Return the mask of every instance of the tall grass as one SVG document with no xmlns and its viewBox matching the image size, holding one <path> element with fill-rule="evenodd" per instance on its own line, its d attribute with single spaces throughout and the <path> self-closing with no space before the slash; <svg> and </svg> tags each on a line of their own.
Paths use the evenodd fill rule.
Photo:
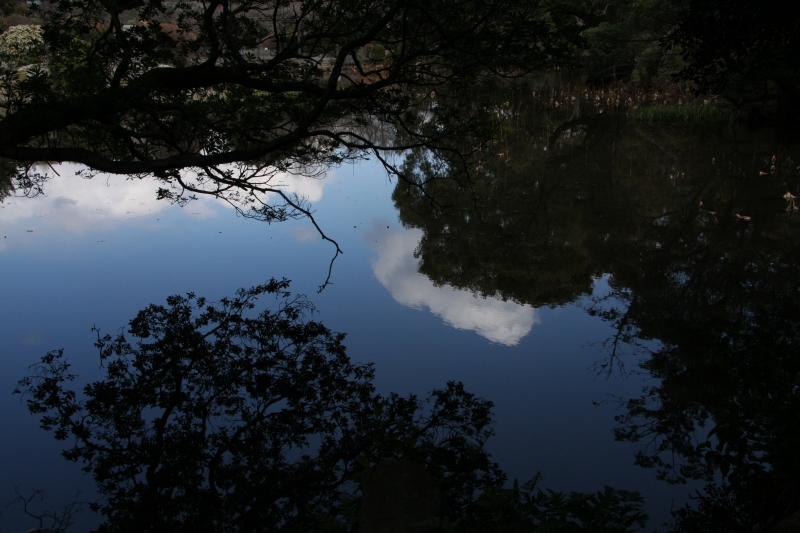
<svg viewBox="0 0 800 533">
<path fill-rule="evenodd" d="M 631 110 L 633 119 L 637 121 L 648 123 L 675 124 L 717 124 L 721 125 L 732 124 L 737 120 L 738 113 L 733 109 L 715 104 L 706 105 L 693 103 L 681 106 L 673 105 L 654 105 L 636 108 Z"/>
</svg>

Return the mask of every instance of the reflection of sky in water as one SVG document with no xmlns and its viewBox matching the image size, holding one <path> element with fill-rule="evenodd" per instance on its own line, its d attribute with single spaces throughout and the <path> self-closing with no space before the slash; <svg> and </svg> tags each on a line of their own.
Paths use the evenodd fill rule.
<svg viewBox="0 0 800 533">
<path fill-rule="evenodd" d="M 387 236 L 377 231 L 367 235 L 368 241 L 374 241 L 373 235 L 382 235 L 381 241 L 372 246 L 379 256 L 371 263 L 376 277 L 390 292 L 396 301 L 413 308 L 428 307 L 432 313 L 440 317 L 449 325 L 459 329 L 472 330 L 489 340 L 507 346 L 517 345 L 523 337 L 529 333 L 533 325 L 541 322 L 536 310 L 528 305 L 522 305 L 492 297 L 482 298 L 464 290 L 460 290 L 448 285 L 436 287 L 429 278 L 417 271 L 418 260 L 413 255 L 422 234 L 421 230 L 414 229 L 409 231 L 393 231 Z"/>
<path fill-rule="evenodd" d="M 417 272 L 413 254 L 420 232 L 401 229 L 390 195 L 393 188 L 378 165 L 368 162 L 356 167 L 333 170 L 325 180 L 284 178 L 285 190 L 307 197 L 324 232 L 338 241 L 344 252 L 335 262 L 331 285 L 318 295 L 315 290 L 325 280 L 333 250 L 306 219 L 270 225 L 240 218 L 226 204 L 206 197 L 181 208 L 155 199 L 157 184 L 151 180 L 127 180 L 120 176 L 87 180 L 73 176 L 76 166 L 55 166 L 61 175 L 45 185 L 46 195 L 33 199 L 11 198 L 0 204 L 0 389 L 0 422 L 6 438 L 0 440 L 0 504 L 12 501 L 14 486 L 45 488 L 51 510 L 72 500 L 79 489 L 82 499 L 92 500 L 94 483 L 59 455 L 64 444 L 43 431 L 12 391 L 27 366 L 52 349 L 62 348 L 79 376 L 76 387 L 101 376 L 91 326 L 113 335 L 144 306 L 190 291 L 214 300 L 277 276 L 291 278 L 293 294 L 307 294 L 318 310 L 313 317 L 335 331 L 346 332 L 348 353 L 354 361 L 375 363 L 378 392 L 422 395 L 450 380 L 463 381 L 467 390 L 495 402 L 497 436 L 489 441 L 490 452 L 511 477 L 524 481 L 541 469 L 547 486 L 563 490 L 595 491 L 607 485 L 644 491 L 655 528 L 664 518 L 672 498 L 678 506 L 688 491 L 656 482 L 653 472 L 633 466 L 633 448 L 613 441 L 613 406 L 596 407 L 592 402 L 605 400 L 610 393 L 625 398 L 639 395 L 642 378 L 599 380 L 591 366 L 606 356 L 597 344 L 614 334 L 608 324 L 573 305 L 536 309 L 434 285 Z M 35 526 L 13 509 L 6 509 L 0 520 L 1 531 L 25 531 Z M 96 522 L 88 511 L 72 529 L 87 532 Z"/>
<path fill-rule="evenodd" d="M 105 333 L 114 334 L 148 303 L 163 303 L 165 296 L 193 291 L 215 298 L 232 294 L 237 288 L 262 283 L 273 277 L 295 275 L 312 280 L 305 286 L 293 283 L 293 290 L 310 294 L 324 278 L 331 252 L 307 220 L 271 225 L 241 219 L 224 201 L 202 196 L 182 208 L 156 198 L 157 180 L 98 175 L 89 180 L 75 175 L 78 165 L 53 165 L 58 174 L 44 184 L 44 194 L 31 198 L 9 196 L 0 203 L 0 368 L 0 426 L 6 429 L 0 447 L 0 530 L 25 531 L 35 526 L 13 506 L 3 509 L 14 497 L 14 486 L 23 492 L 36 487 L 46 490 L 45 500 L 33 510 L 54 509 L 73 500 L 79 491 L 81 500 L 95 499 L 94 484 L 79 472 L 79 466 L 64 460 L 59 454 L 64 445 L 39 428 L 37 419 L 26 412 L 24 401 L 10 393 L 29 366 L 50 350 L 62 348 L 79 380 L 76 390 L 91 379 L 99 378 L 97 353 L 92 347 L 91 325 L 97 325 Z M 276 175 L 273 184 L 314 202 L 322 200 L 324 187 L 336 181 L 334 171 L 327 181 Z M 97 525 L 97 519 L 86 509 L 71 530 L 86 531 Z"/>
<path fill-rule="evenodd" d="M 158 219 L 151 218 L 171 207 L 167 201 L 158 201 L 155 194 L 158 184 L 154 179 L 126 179 L 121 176 L 98 175 L 89 180 L 74 175 L 82 167 L 72 164 L 61 164 L 55 168 L 60 175 L 46 182 L 44 186 L 45 194 L 32 198 L 7 198 L 0 206 L 0 225 L 6 233 L 12 233 L 23 225 L 26 232 L 34 218 L 45 218 L 59 228 L 75 233 L 82 233 L 86 231 L 109 231 L 124 222 L 136 223 L 141 222 L 150 229 L 159 229 Z M 291 195 L 295 194 L 313 203 L 322 199 L 324 180 L 277 174 L 271 183 Z M 185 213 L 195 218 L 215 217 L 218 213 L 213 204 L 223 204 L 222 200 L 200 196 L 186 206 Z M 310 239 L 309 231 L 299 230 L 298 240 Z M 1 239 L 0 250 L 8 246 L 8 239 Z"/>
</svg>

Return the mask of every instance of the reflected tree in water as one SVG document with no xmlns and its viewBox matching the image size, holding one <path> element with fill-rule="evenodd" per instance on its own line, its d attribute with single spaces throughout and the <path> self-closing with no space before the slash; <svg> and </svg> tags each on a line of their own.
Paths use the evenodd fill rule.
<svg viewBox="0 0 800 533">
<path fill-rule="evenodd" d="M 499 94 L 500 109 L 505 109 L 506 142 L 487 148 L 484 166 L 474 177 L 430 167 L 423 158 L 409 159 L 409 175 L 419 175 L 422 188 L 399 183 L 393 196 L 404 223 L 424 230 L 416 252 L 420 271 L 437 282 L 535 305 L 560 305 L 583 296 L 587 311 L 608 321 L 616 330 L 606 343 L 608 354 L 597 370 L 613 374 L 632 352 L 644 360 L 639 369 L 656 379 L 641 397 L 625 402 L 615 437 L 641 445 L 635 462 L 658 470 L 658 477 L 675 483 L 697 478 L 711 483 L 692 506 L 676 512 L 678 531 L 764 531 L 800 508 L 797 450 L 800 446 L 798 339 L 800 276 L 794 259 L 800 243 L 791 200 L 783 200 L 798 187 L 797 148 L 766 130 L 741 137 L 738 128 L 715 130 L 673 130 L 638 124 L 620 116 L 576 115 L 575 109 L 561 110 L 526 97 L 536 88 L 524 87 L 515 94 Z M 590 297 L 594 277 L 605 274 L 611 292 Z"/>
<path fill-rule="evenodd" d="M 699 509 L 679 511 L 679 529 L 689 531 L 752 531 L 755 526 L 766 528 L 800 508 L 800 487 L 796 481 L 800 468 L 796 452 L 800 444 L 800 404 L 798 400 L 800 361 L 797 356 L 800 318 L 796 300 L 800 287 L 800 272 L 793 257 L 800 244 L 795 225 L 789 225 L 783 216 L 760 213 L 768 220 L 749 226 L 733 223 L 725 224 L 713 231 L 685 232 L 663 248 L 644 254 L 636 278 L 617 279 L 637 296 L 625 313 L 628 321 L 635 326 L 637 338 L 658 338 L 663 345 L 640 366 L 659 381 L 640 397 L 627 402 L 627 413 L 618 417 L 617 438 L 644 444 L 636 459 L 642 466 L 657 468 L 660 477 L 676 483 L 688 478 L 723 481 L 721 486 L 713 485 L 699 499 Z"/>
<path fill-rule="evenodd" d="M 50 352 L 22 383 L 31 412 L 41 414 L 41 424 L 58 438 L 75 442 L 63 452 L 67 459 L 81 462 L 94 478 L 105 500 L 96 506 L 105 517 L 104 531 L 154 530 L 209 531 L 305 530 L 346 525 L 342 498 L 355 496 L 354 476 L 383 457 L 410 456 L 426 464 L 441 482 L 454 513 L 469 501 L 477 489 L 503 482 L 503 476 L 482 446 L 490 434 L 491 404 L 468 393 L 455 382 L 425 398 L 375 395 L 372 366 L 351 363 L 344 350 L 342 334 L 334 334 L 320 323 L 303 319 L 313 309 L 307 300 L 288 295 L 286 281 L 273 281 L 212 304 L 194 295 L 169 297 L 166 306 L 151 305 L 132 319 L 127 335 L 99 337 L 97 345 L 108 376 L 85 387 L 82 396 L 66 387 L 74 378 L 61 351 Z M 257 297 L 272 294 L 278 297 L 278 308 L 251 314 Z"/>
<path fill-rule="evenodd" d="M 482 146 L 480 159 L 475 168 L 465 169 L 459 166 L 437 166 L 422 152 L 415 152 L 404 161 L 403 172 L 405 178 L 398 183 L 392 196 L 404 225 L 423 229 L 423 235 L 415 253 L 419 260 L 419 270 L 438 285 L 448 284 L 484 296 L 495 296 L 533 305 L 562 305 L 590 292 L 594 271 L 583 246 L 582 213 L 574 208 L 582 200 L 580 191 L 560 181 L 560 177 L 546 167 L 553 147 L 541 131 L 547 129 L 536 100 L 530 97 L 532 87 L 522 86 L 511 90 L 512 97 L 498 89 L 474 96 L 492 102 L 486 106 L 497 116 L 505 117 L 502 134 L 493 141 Z"/>
<path fill-rule="evenodd" d="M 99 531 L 352 531 L 358 528 L 362 476 L 385 458 L 400 458 L 424 465 L 445 495 L 445 516 L 429 525 L 435 530 L 452 517 L 480 529 L 513 525 L 524 532 L 545 524 L 572 528 L 577 531 L 598 531 L 594 526 L 604 523 L 608 532 L 626 532 L 646 521 L 640 494 L 608 488 L 596 494 L 562 493 L 538 489 L 538 479 L 513 491 L 501 488 L 506 479 L 483 446 L 492 434 L 492 404 L 466 391 L 455 381 L 423 398 L 375 394 L 372 366 L 352 363 L 345 353 L 344 334 L 335 334 L 319 323 L 305 318 L 313 309 L 304 297 L 290 297 L 287 281 L 273 281 L 212 303 L 192 294 L 168 297 L 166 305 L 150 305 L 131 320 L 127 334 L 98 336 L 97 347 L 107 376 L 85 386 L 80 394 L 68 387 L 76 378 L 61 350 L 49 352 L 16 389 L 27 398 L 28 408 L 57 439 L 73 442 L 62 454 L 92 475 L 104 500 L 93 506 L 106 518 Z M 256 298 L 274 294 L 278 303 L 273 310 L 255 311 Z"/>
<path fill-rule="evenodd" d="M 594 308 L 617 328 L 619 341 L 649 346 L 640 367 L 656 380 L 641 397 L 626 402 L 626 413 L 618 417 L 617 439 L 639 443 L 636 463 L 657 469 L 660 478 L 676 483 L 693 478 L 711 483 L 692 506 L 676 511 L 677 531 L 765 531 L 800 508 L 800 494 L 796 480 L 800 467 L 794 452 L 800 443 L 797 394 L 800 361 L 797 357 L 799 273 L 793 259 L 800 244 L 797 225 L 782 196 L 799 182 L 793 158 L 798 146 L 781 144 L 768 136 L 738 142 L 734 131 L 708 135 L 694 147 L 679 138 L 690 139 L 701 133 L 656 131 L 632 136 L 617 144 L 638 157 L 649 155 L 656 164 L 660 158 L 652 150 L 671 155 L 663 172 L 649 171 L 647 188 L 662 187 L 652 198 L 637 193 L 637 208 L 653 214 L 628 230 L 627 254 L 606 249 L 605 271 L 610 273 L 611 297 L 623 303 L 614 310 L 602 303 Z M 635 186 L 635 167 L 627 182 Z M 661 348 L 653 349 L 654 338 Z"/>
</svg>

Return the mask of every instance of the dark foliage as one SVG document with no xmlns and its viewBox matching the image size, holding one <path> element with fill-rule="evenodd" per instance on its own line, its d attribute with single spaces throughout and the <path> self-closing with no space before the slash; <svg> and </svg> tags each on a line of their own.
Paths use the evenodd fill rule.
<svg viewBox="0 0 800 533">
<path fill-rule="evenodd" d="M 579 98 L 565 109 L 555 106 L 554 100 L 567 101 L 562 92 L 526 87 L 496 94 L 505 118 L 502 142 L 486 148 L 482 171 L 470 176 L 427 165 L 424 158 L 413 159 L 422 189 L 399 183 L 393 196 L 404 223 L 424 230 L 417 251 L 420 271 L 436 282 L 534 305 L 557 305 L 589 293 L 593 275 L 605 274 L 611 292 L 584 300 L 588 312 L 613 324 L 614 334 L 604 342 L 608 355 L 596 368 L 604 374 L 643 372 L 655 379 L 642 396 L 623 402 L 615 437 L 639 445 L 635 461 L 667 481 L 716 480 L 687 507 L 676 512 L 678 531 L 750 531 L 772 527 L 800 507 L 798 448 L 800 444 L 800 380 L 798 295 L 800 275 L 794 257 L 800 244 L 794 199 L 799 187 L 796 138 L 766 130 L 741 137 L 739 128 L 686 129 L 647 127 L 612 114 L 587 115 L 586 101 Z M 577 280 L 571 295 L 547 290 L 549 280 Z M 643 364 L 625 366 L 632 352 Z M 536 254 L 550 253 L 547 261 L 538 262 Z M 530 99 L 533 88 L 544 98 Z"/>
<path fill-rule="evenodd" d="M 683 78 L 693 81 L 701 91 L 711 91 L 721 93 L 739 107 L 764 101 L 778 104 L 771 117 L 796 117 L 799 111 L 800 67 L 797 50 L 800 45 L 800 5 L 772 0 L 757 2 L 744 1 L 692 0 L 685 7 L 675 32 L 668 39 L 679 48 L 687 64 L 679 74 Z"/>
<path fill-rule="evenodd" d="M 397 134 L 411 135 L 413 145 L 436 146 L 438 136 L 418 132 L 418 117 L 409 111 L 434 88 L 475 86 L 491 75 L 517 75 L 549 64 L 565 50 L 559 33 L 550 25 L 536 2 L 441 0 L 419 2 L 415 0 L 275 0 L 213 1 L 209 3 L 139 0 L 123 4 L 87 0 L 80 2 L 49 0 L 37 4 L 37 14 L 43 18 L 47 53 L 41 65 L 30 67 L 23 76 L 8 67 L 3 72 L 0 156 L 20 161 L 76 161 L 98 171 L 136 175 L 154 173 L 179 189 L 221 193 L 249 184 L 257 191 L 264 181 L 243 179 L 219 166 L 249 162 L 257 168 L 286 169 L 334 164 L 353 158 L 366 149 L 401 149 L 390 140 Z M 390 132 L 389 143 L 370 136 L 367 130 L 378 121 Z M 367 61 L 363 52 L 372 43 L 372 49 L 385 48 L 387 61 Z M 179 171 L 189 168 L 203 177 L 199 180 Z"/>
<path fill-rule="evenodd" d="M 519 531 L 547 531 L 554 530 L 572 533 L 586 532 L 609 533 L 626 533 L 644 528 L 648 519 L 642 509 L 644 502 L 639 493 L 605 487 L 603 491 L 592 494 L 572 492 L 567 494 L 537 487 L 542 478 L 539 473 L 521 487 L 516 481 L 511 489 L 491 488 L 482 494 L 474 506 L 479 523 L 496 530 Z"/>
<path fill-rule="evenodd" d="M 452 382 L 426 399 L 376 396 L 372 383 L 372 366 L 353 364 L 346 355 L 341 334 L 334 334 L 318 322 L 302 320 L 312 306 L 303 298 L 289 298 L 286 281 L 273 281 L 212 304 L 193 295 L 169 297 L 166 306 L 151 305 L 131 320 L 128 335 L 99 337 L 97 344 L 107 374 L 105 379 L 85 386 L 81 395 L 66 387 L 75 379 L 61 351 L 50 352 L 20 384 L 32 413 L 41 415 L 42 428 L 53 431 L 56 438 L 74 442 L 63 454 L 67 459 L 82 462 L 106 499 L 95 506 L 106 518 L 102 531 L 251 531 L 339 529 L 347 527 L 346 502 L 358 496 L 357 474 L 387 456 L 407 457 L 422 462 L 440 480 L 454 515 L 464 508 L 481 489 L 503 482 L 503 476 L 482 447 L 489 436 L 492 404 L 464 391 L 462 385 Z M 251 316 L 257 296 L 278 295 L 279 307 Z"/>
</svg>

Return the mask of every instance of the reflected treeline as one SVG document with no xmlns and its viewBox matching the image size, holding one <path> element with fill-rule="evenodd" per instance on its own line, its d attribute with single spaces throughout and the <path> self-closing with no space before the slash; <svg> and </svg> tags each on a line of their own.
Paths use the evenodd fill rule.
<svg viewBox="0 0 800 533">
<path fill-rule="evenodd" d="M 305 319 L 314 309 L 306 299 L 289 295 L 287 280 L 273 281 L 212 303 L 193 294 L 169 297 L 165 305 L 151 304 L 130 321 L 127 334 L 98 336 L 96 344 L 106 373 L 103 379 L 87 384 L 79 394 L 69 386 L 76 379 L 61 349 L 45 355 L 18 387 L 44 428 L 70 443 L 62 454 L 92 475 L 103 498 L 92 506 L 105 517 L 100 532 L 157 531 L 215 532 L 316 531 L 450 531 L 461 520 L 466 530 L 530 531 L 541 526 L 564 527 L 571 531 L 626 532 L 647 522 L 640 494 L 609 488 L 592 495 L 539 490 L 540 475 L 521 487 L 502 489 L 506 477 L 483 447 L 492 434 L 492 403 L 468 392 L 454 381 L 425 398 L 376 395 L 372 364 L 354 364 L 345 353 L 344 335 L 332 332 L 321 323 Z M 258 313 L 256 299 L 273 295 L 278 304 Z M 424 494 L 429 513 L 420 517 L 420 494 Z"/>
<path fill-rule="evenodd" d="M 629 120 L 624 108 L 586 109 L 586 95 L 561 88 L 523 85 L 496 91 L 497 112 L 505 118 L 501 137 L 483 149 L 483 163 L 471 174 L 429 168 L 420 154 L 408 159 L 404 181 L 399 181 L 393 196 L 404 224 L 424 231 L 416 252 L 420 271 L 436 282 L 538 306 L 558 306 L 591 294 L 594 279 L 607 274 L 611 292 L 586 299 L 588 311 L 609 321 L 617 332 L 607 343 L 609 357 L 599 368 L 608 373 L 624 363 L 623 352 L 658 345 L 641 366 L 659 380 L 638 398 L 625 402 L 626 413 L 618 417 L 617 438 L 641 443 L 637 463 L 658 469 L 658 476 L 675 483 L 690 478 L 713 482 L 691 507 L 676 512 L 678 531 L 767 531 L 800 507 L 797 450 L 800 446 L 800 358 L 796 355 L 800 337 L 800 274 L 795 256 L 800 246 L 794 195 L 798 194 L 798 140 L 773 130 L 748 131 L 735 126 L 666 128 Z"/>
<path fill-rule="evenodd" d="M 800 507 L 796 450 L 800 447 L 800 397 L 800 359 L 798 355 L 800 312 L 796 301 L 800 287 L 800 270 L 794 258 L 797 250 L 797 228 L 779 224 L 742 228 L 732 223 L 707 240 L 699 233 L 692 240 L 673 235 L 667 248 L 642 255 L 638 271 L 616 281 L 631 294 L 628 307 L 612 319 L 626 337 L 658 339 L 662 345 L 641 366 L 661 381 L 645 390 L 642 397 L 627 401 L 627 414 L 618 417 L 617 439 L 642 443 L 635 461 L 643 466 L 657 468 L 660 477 L 675 482 L 687 478 L 724 481 L 721 488 L 713 486 L 700 498 L 698 509 L 679 511 L 679 531 L 765 531 Z"/>
</svg>

